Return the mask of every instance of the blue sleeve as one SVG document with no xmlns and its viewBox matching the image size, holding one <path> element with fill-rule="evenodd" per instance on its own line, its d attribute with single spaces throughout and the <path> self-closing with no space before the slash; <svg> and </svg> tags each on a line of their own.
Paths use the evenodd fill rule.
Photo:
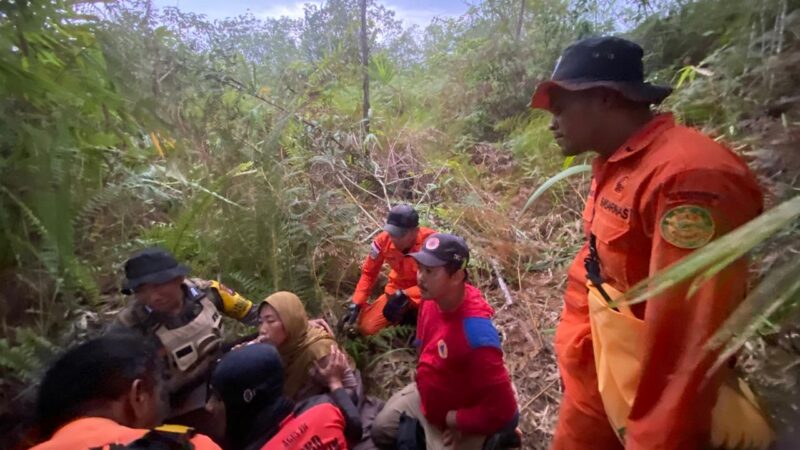
<svg viewBox="0 0 800 450">
<path fill-rule="evenodd" d="M 501 350 L 500 336 L 491 319 L 487 318 L 473 317 L 464 319 L 464 329 L 468 343 L 471 349 L 483 347 L 489 347 Z"/>
</svg>

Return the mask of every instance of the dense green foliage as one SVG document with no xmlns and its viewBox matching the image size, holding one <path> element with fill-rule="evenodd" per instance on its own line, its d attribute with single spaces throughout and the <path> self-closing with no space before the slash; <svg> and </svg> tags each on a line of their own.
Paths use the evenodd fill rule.
<svg viewBox="0 0 800 450">
<path fill-rule="evenodd" d="M 377 230 L 389 202 L 410 201 L 419 204 L 425 223 L 466 234 L 477 255 L 473 277 L 480 284 L 499 262 L 510 285 L 521 284 L 522 273 L 561 268 L 577 246 L 581 185 L 558 183 L 522 215 L 529 194 L 565 165 L 548 131 L 549 117 L 526 108 L 535 84 L 548 76 L 560 51 L 576 38 L 601 33 L 628 33 L 646 48 L 648 70 L 655 80 L 678 87 L 668 106 L 685 122 L 701 126 L 744 149 L 777 203 L 796 195 L 800 162 L 795 150 L 799 128 L 800 0 L 625 1 L 621 0 L 484 0 L 460 18 L 436 19 L 426 30 L 404 26 L 390 9 L 373 0 L 368 2 L 371 95 L 370 134 L 362 132 L 358 0 L 334 0 L 307 6 L 303 19 L 259 19 L 249 15 L 217 21 L 173 8 L 157 9 L 144 0 L 102 3 L 30 0 L 0 1 L 0 321 L 0 371 L 6 392 L 18 381 L 33 379 L 43 359 L 63 342 L 95 332 L 125 301 L 118 293 L 122 262 L 136 249 L 155 244 L 169 247 L 200 276 L 220 279 L 256 300 L 280 288 L 297 292 L 314 313 L 335 311 L 350 293 L 369 237 Z M 797 249 L 797 221 L 759 248 L 762 274 L 787 261 Z M 788 318 L 800 300 L 794 295 L 773 318 Z"/>
</svg>

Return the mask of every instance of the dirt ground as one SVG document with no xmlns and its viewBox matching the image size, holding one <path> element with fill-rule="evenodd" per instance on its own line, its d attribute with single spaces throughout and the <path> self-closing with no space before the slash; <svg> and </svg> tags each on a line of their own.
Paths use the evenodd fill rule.
<svg viewBox="0 0 800 450">
<path fill-rule="evenodd" d="M 523 433 L 523 449 L 543 450 L 548 448 L 557 416 L 561 390 L 552 342 L 553 332 L 560 313 L 562 290 L 559 283 L 564 274 L 543 272 L 529 275 L 524 282 L 523 289 L 510 291 L 513 303 L 507 306 L 505 296 L 499 289 L 482 291 L 496 311 L 495 322 L 501 333 L 506 363 L 517 391 L 520 414 L 520 428 Z M 370 356 L 364 369 L 364 375 L 371 393 L 385 399 L 411 381 L 416 361 L 412 350 L 400 347 Z"/>
</svg>

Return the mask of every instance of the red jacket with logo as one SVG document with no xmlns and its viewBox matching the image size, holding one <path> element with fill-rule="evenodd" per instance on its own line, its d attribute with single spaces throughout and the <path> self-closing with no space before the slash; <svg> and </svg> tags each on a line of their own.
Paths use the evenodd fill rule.
<svg viewBox="0 0 800 450">
<path fill-rule="evenodd" d="M 499 335 L 491 319 L 494 312 L 477 288 L 466 283 L 463 303 L 456 311 L 443 312 L 434 300 L 424 299 L 420 308 L 417 332 L 417 343 L 420 347 L 420 356 L 417 368 L 416 381 L 425 417 L 433 424 L 445 429 L 447 413 L 454 409 L 457 413 L 457 427 L 459 431 L 472 434 L 489 435 L 498 431 L 511 422 L 518 410 L 509 375 L 504 363 Z"/>
<path fill-rule="evenodd" d="M 360 441 L 363 433 L 361 420 L 357 409 L 346 389 L 340 388 L 326 395 L 315 396 L 305 401 L 296 407 L 295 411 L 283 420 L 277 433 L 271 437 L 265 436 L 261 442 L 267 440 L 260 450 L 304 450 L 308 449 L 323 450 L 332 450 L 347 449 L 350 442 L 354 444 Z M 256 441 L 247 447 L 257 446 L 260 441 Z"/>
<path fill-rule="evenodd" d="M 347 441 L 344 434 L 345 420 L 341 411 L 333 403 L 321 403 L 299 414 L 293 414 L 286 418 L 280 427 L 280 431 L 263 446 L 261 450 L 277 450 L 330 449 L 348 449 Z"/>
</svg>

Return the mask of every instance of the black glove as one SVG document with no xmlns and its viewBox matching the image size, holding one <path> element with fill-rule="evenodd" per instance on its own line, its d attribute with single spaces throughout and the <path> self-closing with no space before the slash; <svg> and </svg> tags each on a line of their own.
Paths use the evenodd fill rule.
<svg viewBox="0 0 800 450">
<path fill-rule="evenodd" d="M 347 310 L 339 321 L 337 325 L 338 331 L 352 337 L 357 334 L 356 326 L 355 326 L 361 309 L 358 305 L 351 303 L 347 306 Z"/>
<path fill-rule="evenodd" d="M 489 437 L 484 443 L 482 450 L 495 450 L 508 449 L 521 448 L 522 444 L 520 435 L 514 430 L 506 430 L 497 433 Z"/>
<path fill-rule="evenodd" d="M 382 312 L 385 318 L 391 323 L 396 324 L 402 320 L 404 312 L 406 311 L 409 302 L 409 298 L 402 290 L 398 290 L 389 297 L 385 306 L 384 307 Z"/>
<path fill-rule="evenodd" d="M 519 413 L 517 412 L 512 420 L 502 429 L 489 437 L 484 443 L 482 450 L 498 450 L 520 448 L 522 447 L 522 437 L 517 428 L 519 424 Z"/>
</svg>

